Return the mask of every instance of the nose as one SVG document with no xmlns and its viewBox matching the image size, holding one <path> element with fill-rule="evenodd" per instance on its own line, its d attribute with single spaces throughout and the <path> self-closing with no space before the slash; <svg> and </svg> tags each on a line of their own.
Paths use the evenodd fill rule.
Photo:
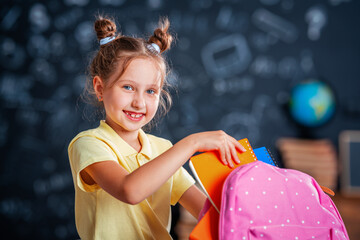
<svg viewBox="0 0 360 240">
<path fill-rule="evenodd" d="M 143 94 L 139 93 L 135 93 L 132 101 L 132 107 L 136 109 L 141 109 L 145 107 L 146 106 L 145 102 L 145 98 L 144 98 Z"/>
</svg>

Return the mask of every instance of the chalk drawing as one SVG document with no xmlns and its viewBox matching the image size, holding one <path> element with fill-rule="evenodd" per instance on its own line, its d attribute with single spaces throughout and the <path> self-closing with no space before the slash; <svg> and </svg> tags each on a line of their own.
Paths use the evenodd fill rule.
<svg viewBox="0 0 360 240">
<path fill-rule="evenodd" d="M 252 16 L 252 20 L 255 26 L 264 31 L 279 38 L 281 40 L 287 43 L 292 43 L 296 41 L 298 37 L 298 31 L 295 25 L 289 21 L 265 9 L 260 8 L 260 9 L 255 10 Z"/>
<path fill-rule="evenodd" d="M 248 66 L 251 60 L 252 56 L 246 40 L 243 35 L 239 34 L 232 34 L 234 35 L 225 36 L 210 42 L 204 46 L 201 52 L 201 55 L 204 66 L 210 77 L 216 78 L 217 77 L 230 77 L 243 72 Z"/>
</svg>

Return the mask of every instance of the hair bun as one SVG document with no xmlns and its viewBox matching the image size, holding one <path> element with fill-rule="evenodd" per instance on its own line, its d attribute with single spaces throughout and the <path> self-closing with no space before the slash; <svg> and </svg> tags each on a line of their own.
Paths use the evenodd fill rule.
<svg viewBox="0 0 360 240">
<path fill-rule="evenodd" d="M 158 45 L 160 49 L 160 53 L 164 52 L 164 51 L 169 49 L 171 45 L 173 38 L 171 34 L 167 32 L 170 26 L 170 23 L 168 19 L 169 18 L 163 18 L 161 19 L 160 19 L 158 28 L 155 29 L 154 33 L 149 39 L 149 43 L 154 43 Z"/>
<path fill-rule="evenodd" d="M 94 24 L 94 28 L 96 32 L 98 40 L 100 40 L 107 37 L 111 37 L 115 36 L 116 32 L 116 25 L 113 20 L 109 19 L 105 17 L 99 16 L 95 22 Z"/>
</svg>

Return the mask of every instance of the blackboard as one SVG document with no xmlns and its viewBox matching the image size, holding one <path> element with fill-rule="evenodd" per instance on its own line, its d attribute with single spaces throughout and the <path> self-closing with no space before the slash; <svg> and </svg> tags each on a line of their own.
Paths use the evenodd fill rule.
<svg viewBox="0 0 360 240">
<path fill-rule="evenodd" d="M 92 27 L 95 14 L 104 13 L 116 17 L 121 32 L 126 35 L 147 36 L 151 33 L 160 16 L 168 16 L 172 25 L 170 30 L 176 33 L 177 41 L 167 55 L 172 69 L 169 79 L 177 89 L 172 110 L 151 132 L 175 142 L 189 134 L 200 131 L 222 129 L 236 138 L 247 137 L 254 147 L 267 146 L 274 154 L 275 142 L 281 136 L 299 136 L 299 129 L 283 110 L 288 99 L 290 90 L 295 84 L 308 78 L 322 78 L 331 85 L 337 95 L 337 108 L 335 116 L 326 125 L 311 129 L 312 138 L 329 138 L 337 146 L 339 133 L 345 129 L 360 130 L 360 31 L 360 2 L 353 0 L 321 0 L 317 1 L 273 0 L 201 0 L 169 1 L 159 0 L 135 1 L 118 0 L 8 1 L 1 1 L 0 16 L 0 151 L 1 155 L 0 168 L 0 221 L 2 233 L 14 239 L 76 239 L 77 235 L 74 223 L 74 193 L 67 155 L 67 145 L 74 135 L 80 131 L 98 125 L 98 118 L 85 114 L 90 121 L 85 119 L 84 112 L 91 113 L 91 108 L 78 101 L 86 78 L 85 72 L 90 56 L 99 48 Z"/>
</svg>

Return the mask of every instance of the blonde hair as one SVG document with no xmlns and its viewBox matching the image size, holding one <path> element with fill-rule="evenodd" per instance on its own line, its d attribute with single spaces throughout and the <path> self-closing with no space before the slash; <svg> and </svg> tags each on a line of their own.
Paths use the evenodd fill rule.
<svg viewBox="0 0 360 240">
<path fill-rule="evenodd" d="M 147 39 L 126 36 L 122 35 L 116 31 L 116 25 L 113 19 L 106 17 L 98 16 L 94 24 L 94 27 L 98 40 L 110 37 L 114 37 L 115 39 L 105 44 L 101 45 L 92 60 L 89 66 L 89 72 L 82 98 L 87 102 L 103 110 L 103 106 L 102 102 L 98 101 L 94 90 L 92 81 L 95 76 L 99 76 L 103 81 L 105 88 L 113 86 L 115 81 L 111 82 L 110 79 L 117 71 L 119 74 L 115 79 L 119 79 L 126 70 L 132 60 L 139 58 L 144 58 L 152 60 L 158 68 L 161 74 L 161 90 L 159 102 L 159 107 L 157 113 L 157 118 L 165 115 L 169 110 L 172 104 L 172 100 L 169 91 L 170 85 L 167 80 L 168 70 L 169 68 L 166 60 L 162 53 L 169 49 L 173 40 L 172 35 L 168 31 L 171 22 L 166 18 L 160 18 L 158 25 L 153 34 Z M 149 45 L 153 43 L 157 44 L 160 49 L 159 53 L 153 50 Z"/>
</svg>

